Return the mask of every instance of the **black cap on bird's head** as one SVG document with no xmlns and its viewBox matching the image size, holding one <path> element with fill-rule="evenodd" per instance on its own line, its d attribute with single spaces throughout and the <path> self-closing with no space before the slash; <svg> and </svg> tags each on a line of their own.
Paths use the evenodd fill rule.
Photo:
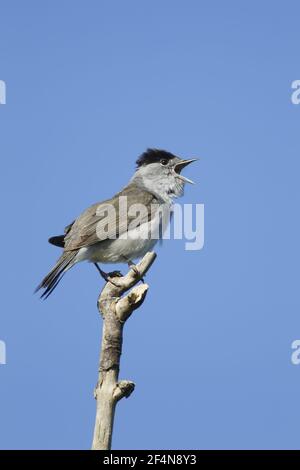
<svg viewBox="0 0 300 470">
<path fill-rule="evenodd" d="M 175 158 L 179 158 L 173 154 L 164 150 L 152 148 L 148 148 L 137 160 L 136 163 L 138 167 L 148 164 L 161 162 L 161 160 L 165 160 L 167 162 Z"/>
<path fill-rule="evenodd" d="M 173 175 L 185 182 L 193 183 L 194 182 L 185 177 L 180 174 L 182 169 L 189 164 L 198 159 L 190 159 L 186 160 L 182 159 L 175 155 L 167 151 L 160 149 L 153 148 L 149 148 L 136 160 L 137 168 L 138 169 L 147 165 L 160 163 L 164 167 L 170 171 L 173 171 Z"/>
</svg>

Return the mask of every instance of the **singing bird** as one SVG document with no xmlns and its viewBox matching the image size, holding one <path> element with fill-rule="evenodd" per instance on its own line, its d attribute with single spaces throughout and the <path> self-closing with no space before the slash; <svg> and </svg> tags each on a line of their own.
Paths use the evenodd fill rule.
<svg viewBox="0 0 300 470">
<path fill-rule="evenodd" d="M 133 261 L 144 256 L 162 236 L 162 230 L 159 229 L 162 218 L 170 218 L 171 209 L 174 198 L 179 197 L 183 194 L 185 182 L 194 183 L 181 174 L 182 169 L 197 159 L 182 159 L 165 150 L 155 149 L 148 149 L 137 159 L 135 172 L 127 186 L 110 199 L 93 205 L 88 208 L 74 221 L 65 228 L 63 235 L 51 237 L 48 241 L 54 245 L 63 248 L 63 252 L 53 268 L 37 287 L 36 291 L 44 289 L 41 298 L 47 298 L 53 291 L 65 273 L 73 266 L 79 262 L 86 260 L 95 264 L 97 269 L 105 280 L 110 280 L 109 275 L 100 268 L 97 263 L 126 263 L 134 269 L 135 265 Z M 145 208 L 139 214 L 138 223 L 135 223 L 137 207 Z"/>
</svg>

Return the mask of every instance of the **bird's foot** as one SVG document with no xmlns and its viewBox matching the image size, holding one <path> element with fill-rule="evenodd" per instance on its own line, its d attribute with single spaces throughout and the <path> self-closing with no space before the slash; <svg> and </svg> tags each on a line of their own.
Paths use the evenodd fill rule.
<svg viewBox="0 0 300 470">
<path fill-rule="evenodd" d="M 113 278 L 117 277 L 121 277 L 123 276 L 121 272 L 117 270 L 107 273 L 105 273 L 106 275 L 106 282 L 110 282 L 112 284 L 116 287 L 120 287 L 120 285 L 114 282 Z"/>
<path fill-rule="evenodd" d="M 103 279 L 107 282 L 109 282 L 115 286 L 115 287 L 119 287 L 113 280 L 112 278 L 117 277 L 122 277 L 122 273 L 119 271 L 114 271 L 107 273 L 102 270 L 98 265 L 99 264 L 95 263 L 94 262 L 95 266 Z"/>
<path fill-rule="evenodd" d="M 121 277 L 123 276 L 121 272 L 118 270 L 117 270 L 107 273 L 108 277 L 112 278 L 113 277 Z"/>
</svg>

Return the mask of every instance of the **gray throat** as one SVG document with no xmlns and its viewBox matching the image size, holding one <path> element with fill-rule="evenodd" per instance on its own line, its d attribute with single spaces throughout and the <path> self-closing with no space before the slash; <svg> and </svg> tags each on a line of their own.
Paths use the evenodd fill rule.
<svg viewBox="0 0 300 470">
<path fill-rule="evenodd" d="M 173 203 L 173 199 L 179 197 L 183 194 L 184 184 L 174 178 L 167 178 L 161 179 L 149 178 L 143 175 L 141 171 L 138 169 L 131 179 L 129 184 L 134 184 L 138 187 L 147 191 L 153 194 L 159 199 L 161 203 L 166 203 L 170 205 Z"/>
</svg>

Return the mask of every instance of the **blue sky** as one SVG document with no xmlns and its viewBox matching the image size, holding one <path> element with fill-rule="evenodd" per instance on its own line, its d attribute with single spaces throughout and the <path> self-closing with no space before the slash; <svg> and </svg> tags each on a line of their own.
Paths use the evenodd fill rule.
<svg viewBox="0 0 300 470">
<path fill-rule="evenodd" d="M 161 147 L 185 157 L 198 156 L 201 160 L 186 172 L 198 183 L 188 188 L 182 202 L 205 204 L 205 245 L 202 251 L 185 252 L 183 240 L 167 241 L 157 248 L 158 258 L 146 278 L 151 287 L 146 302 L 126 324 L 120 377 L 136 382 L 136 390 L 130 398 L 118 404 L 112 447 L 119 449 L 198 449 L 299 448 L 299 406 L 300 366 L 291 365 L 291 342 L 300 338 L 299 293 L 299 198 L 300 107 L 291 103 L 291 83 L 299 77 L 299 2 L 194 1 L 69 1 L 51 2 L 0 0 L 0 77 L 7 85 L 7 105 L 0 105 L 1 159 L 1 296 L 0 339 L 7 343 L 7 365 L 0 365 L 0 447 L 4 449 L 83 449 L 91 446 L 95 409 L 93 389 L 96 382 L 101 326 L 95 303 L 103 283 L 92 266 L 83 263 L 69 272 L 53 295 L 43 303 L 32 291 L 58 257 L 58 249 L 47 244 L 47 237 L 57 234 L 87 206 L 110 196 L 126 184 L 133 172 L 135 159 L 147 147 Z"/>
</svg>

